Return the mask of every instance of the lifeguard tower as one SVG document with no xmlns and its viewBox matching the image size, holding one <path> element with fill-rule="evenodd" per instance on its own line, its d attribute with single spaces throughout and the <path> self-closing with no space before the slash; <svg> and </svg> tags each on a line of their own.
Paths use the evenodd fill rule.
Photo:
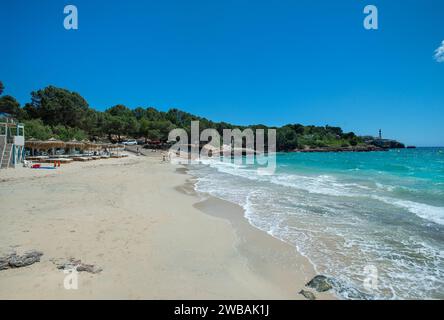
<svg viewBox="0 0 444 320">
<path fill-rule="evenodd" d="M 4 113 L 0 113 L 0 169 L 14 168 L 18 163 L 23 163 L 25 156 L 25 146 L 24 129 L 24 125 L 17 122 L 13 119 L 11 115 Z"/>
</svg>

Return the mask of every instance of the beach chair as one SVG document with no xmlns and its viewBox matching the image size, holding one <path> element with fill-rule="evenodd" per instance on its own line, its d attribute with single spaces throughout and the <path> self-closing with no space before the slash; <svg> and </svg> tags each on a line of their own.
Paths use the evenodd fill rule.
<svg viewBox="0 0 444 320">
<path fill-rule="evenodd" d="M 23 165 L 23 167 L 30 168 L 32 167 L 33 163 L 33 162 L 28 160 L 24 160 Z"/>
</svg>

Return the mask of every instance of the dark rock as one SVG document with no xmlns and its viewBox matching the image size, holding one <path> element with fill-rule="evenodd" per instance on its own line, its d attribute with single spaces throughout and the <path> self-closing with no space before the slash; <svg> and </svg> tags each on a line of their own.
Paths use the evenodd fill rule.
<svg viewBox="0 0 444 320">
<path fill-rule="evenodd" d="M 9 263 L 9 256 L 4 256 L 6 257 L 0 257 L 0 270 L 6 270 L 6 269 L 10 268 Z"/>
<path fill-rule="evenodd" d="M 395 140 L 389 139 L 379 139 L 378 137 L 364 136 L 362 138 L 365 143 L 376 146 L 377 147 L 387 149 L 401 149 L 406 148 L 404 144 Z"/>
<path fill-rule="evenodd" d="M 15 254 L 11 255 L 9 261 L 9 265 L 13 268 L 17 268 L 31 265 L 35 263 L 40 261 L 40 257 L 44 254 L 40 252 L 35 250 L 27 252 L 24 255 L 20 256 Z"/>
<path fill-rule="evenodd" d="M 386 151 L 389 149 L 380 147 L 370 144 L 366 144 L 368 145 L 349 146 L 343 147 L 321 147 L 297 149 L 293 150 L 293 152 L 311 153 L 328 152 L 367 152 L 382 151 Z"/>
<path fill-rule="evenodd" d="M 102 268 L 97 267 L 93 265 L 81 264 L 75 269 L 79 272 L 87 272 L 95 274 L 100 273 L 102 270 Z"/>
<path fill-rule="evenodd" d="M 81 260 L 77 260 L 73 258 L 71 258 L 67 261 L 60 262 L 53 260 L 53 261 L 57 266 L 58 269 L 67 270 L 75 269 L 78 272 L 86 272 L 95 274 L 100 273 L 103 269 L 94 265 L 86 264 L 82 263 Z"/>
<path fill-rule="evenodd" d="M 307 299 L 310 300 L 316 300 L 316 296 L 311 292 L 306 290 L 302 290 L 298 293 L 302 295 Z"/>
<path fill-rule="evenodd" d="M 332 289 L 333 287 L 331 279 L 325 276 L 321 275 L 317 275 L 311 280 L 306 284 L 306 286 L 314 289 L 318 292 L 324 292 Z"/>
<path fill-rule="evenodd" d="M 2 257 L 0 257 L 0 270 L 5 270 L 11 268 L 18 268 L 28 266 L 40 261 L 40 257 L 44 254 L 43 253 L 38 251 L 33 250 L 28 252 L 27 252 L 22 255 L 17 255 L 15 252 L 6 256 Z"/>
</svg>

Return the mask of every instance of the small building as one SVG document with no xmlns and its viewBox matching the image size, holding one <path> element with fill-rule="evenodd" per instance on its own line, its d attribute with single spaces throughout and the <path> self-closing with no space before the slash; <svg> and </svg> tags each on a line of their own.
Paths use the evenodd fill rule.
<svg viewBox="0 0 444 320">
<path fill-rule="evenodd" d="M 23 163 L 25 156 L 25 148 L 24 125 L 19 123 L 13 119 L 11 115 L 4 113 L 0 113 L 0 169 L 13 168 L 19 163 Z"/>
</svg>

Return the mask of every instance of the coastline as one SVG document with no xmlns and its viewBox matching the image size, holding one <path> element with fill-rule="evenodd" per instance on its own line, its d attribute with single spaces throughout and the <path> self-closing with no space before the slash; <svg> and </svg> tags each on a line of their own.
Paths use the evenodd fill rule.
<svg viewBox="0 0 444 320">
<path fill-rule="evenodd" d="M 247 264 L 252 271 L 259 274 L 266 279 L 270 280 L 288 293 L 289 297 L 295 299 L 299 299 L 303 296 L 296 297 L 291 297 L 302 289 L 309 290 L 304 285 L 316 275 L 314 268 L 308 259 L 297 252 L 296 248 L 282 241 L 255 227 L 248 222 L 244 215 L 244 209 L 240 206 L 236 204 L 213 196 L 208 194 L 199 194 L 204 198 L 192 205 L 207 215 L 228 221 L 236 233 L 236 248 L 241 255 L 247 259 Z M 189 179 L 185 185 L 180 187 L 181 192 L 194 196 L 198 196 L 198 194 L 194 189 L 194 182 Z M 336 299 L 332 293 L 322 293 L 314 292 L 318 299 Z M 188 169 L 180 170 L 182 174 L 188 175 Z"/>
<path fill-rule="evenodd" d="M 306 299 L 298 293 L 314 275 L 314 270 L 306 258 L 299 256 L 295 249 L 248 224 L 240 207 L 215 198 L 208 198 L 202 202 L 190 187 L 190 175 L 182 173 L 178 166 L 162 162 L 159 153 L 144 157 L 131 156 L 127 158 L 102 160 L 86 163 L 74 163 L 50 172 L 20 168 L 2 173 L 0 177 L 0 217 L 3 221 L 0 227 L 0 256 L 15 251 L 19 253 L 35 249 L 43 253 L 41 261 L 25 267 L 0 271 L 0 298 L 5 299 L 237 299 Z M 102 269 L 100 273 L 79 272 L 79 289 L 67 291 L 64 286 L 65 273 L 57 268 L 57 262 L 77 259 Z M 332 295 L 315 293 L 319 299 L 331 299 Z"/>
</svg>

